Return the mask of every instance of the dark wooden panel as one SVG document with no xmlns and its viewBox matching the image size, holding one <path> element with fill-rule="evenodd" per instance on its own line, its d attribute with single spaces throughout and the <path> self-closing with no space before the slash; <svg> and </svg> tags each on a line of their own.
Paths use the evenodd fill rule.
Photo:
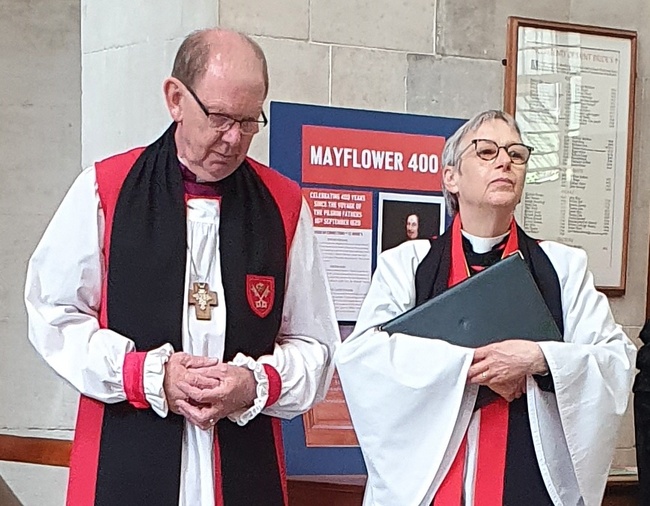
<svg viewBox="0 0 650 506">
<path fill-rule="evenodd" d="M 304 476 L 302 477 L 290 477 L 288 481 L 289 499 L 289 506 L 361 506 L 365 481 L 364 477 L 356 476 Z M 614 477 L 609 480 L 604 500 L 602 506 L 637 506 L 638 483 L 635 478 L 620 478 Z"/>
<path fill-rule="evenodd" d="M 635 477 L 626 476 L 617 477 L 610 477 L 603 502 L 603 506 L 635 506 L 639 504 L 637 499 L 638 495 L 638 479 Z"/>
<path fill-rule="evenodd" d="M 365 483 L 365 477 L 335 476 L 316 476 L 312 477 L 288 477 L 289 506 L 361 506 L 362 502 Z"/>
</svg>

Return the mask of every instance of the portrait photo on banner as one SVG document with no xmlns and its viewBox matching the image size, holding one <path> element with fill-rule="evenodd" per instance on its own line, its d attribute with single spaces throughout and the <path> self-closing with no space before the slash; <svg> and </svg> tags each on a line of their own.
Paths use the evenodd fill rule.
<svg viewBox="0 0 650 506">
<path fill-rule="evenodd" d="M 388 249 L 395 247 L 408 240 L 421 239 L 429 239 L 443 233 L 445 228 L 445 202 L 443 196 L 389 193 L 379 192 L 377 243 L 377 252 L 380 253 Z"/>
</svg>

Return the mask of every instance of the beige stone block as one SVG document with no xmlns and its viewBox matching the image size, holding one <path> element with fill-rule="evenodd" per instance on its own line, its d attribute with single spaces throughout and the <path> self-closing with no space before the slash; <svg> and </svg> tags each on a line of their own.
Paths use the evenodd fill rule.
<svg viewBox="0 0 650 506">
<path fill-rule="evenodd" d="M 437 23 L 436 30 L 438 37 L 437 54 L 502 60 L 505 56 L 507 33 L 507 20 L 508 16 L 529 17 L 557 21 L 569 21 L 569 3 L 565 0 L 551 0 L 543 2 L 523 2 L 519 0 L 466 0 L 462 2 L 455 0 L 439 0 L 436 19 Z"/>
<path fill-rule="evenodd" d="M 3 408 L 0 412 L 0 427 L 19 428 L 73 429 L 79 395 L 53 371 L 37 353 L 28 340 L 26 322 L 0 319 L 0 330 L 5 346 L 3 354 L 2 377 L 0 384 L 0 404 Z"/>
<path fill-rule="evenodd" d="M 0 318 L 5 318 L 12 322 L 24 321 L 26 315 L 24 306 L 23 297 L 27 262 L 40 238 L 49 218 L 42 215 L 20 214 L 0 214 L 0 254 L 0 302 Z"/>
<path fill-rule="evenodd" d="M 329 100 L 329 70 L 330 48 L 324 45 L 284 39 L 275 39 L 264 37 L 254 37 L 263 49 L 268 60 L 270 83 L 268 101 L 273 100 L 317 104 L 327 104 Z"/>
<path fill-rule="evenodd" d="M 645 27 L 638 29 L 637 46 L 637 70 L 638 76 L 646 79 L 650 78 L 650 7 L 650 3 L 646 2 L 643 7 L 638 20 L 645 20 Z"/>
<path fill-rule="evenodd" d="M 281 101 L 325 105 L 329 104 L 329 76 L 330 48 L 324 45 L 284 39 L 284 40 L 265 37 L 253 37 L 263 49 L 268 60 L 270 84 L 268 97 L 264 107 L 267 116 L 271 121 L 270 106 L 270 101 Z M 269 145 L 270 125 L 255 136 L 248 155 L 263 163 L 268 163 L 269 157 Z"/>
<path fill-rule="evenodd" d="M 0 47 L 7 49 L 0 52 L 0 87 L 3 91 L 0 100 L 3 120 L 0 124 L 0 152 L 3 156 L 0 165 L 0 213 L 35 213 L 49 210 L 48 193 L 57 191 L 60 184 L 55 178 L 66 180 L 66 172 L 60 169 L 69 164 L 78 164 L 80 128 L 80 3 L 72 1 L 50 2 L 45 1 L 17 2 L 2 0 L 0 4 Z M 43 177 L 46 167 L 50 177 Z"/>
<path fill-rule="evenodd" d="M 269 149 L 270 131 L 270 127 L 269 126 L 259 132 L 254 138 L 249 150 L 249 156 L 261 163 L 268 165 L 269 161 Z"/>
<path fill-rule="evenodd" d="M 0 52 L 0 63 L 4 70 L 0 75 L 0 86 L 3 91 L 0 101 L 4 119 L 0 126 L 0 152 L 4 154 L 0 166 L 0 214 L 49 212 L 49 194 L 56 193 L 69 172 L 64 167 L 78 168 L 80 147 L 80 53 L 79 2 L 19 2 L 1 1 L 0 6 L 0 46 L 12 49 Z"/>
<path fill-rule="evenodd" d="M 638 32 L 637 42 L 638 46 L 637 71 L 640 77 L 650 77 L 650 41 L 647 37 L 650 33 L 650 3 L 646 0 L 622 0 L 618 2 L 609 2 L 598 0 L 596 9 L 593 0 L 571 0 L 570 19 L 572 23 L 634 31 Z"/>
<path fill-rule="evenodd" d="M 648 245 L 648 238 L 647 233 L 639 235 L 632 232 L 636 225 L 637 217 L 648 226 L 648 218 L 634 213 L 630 218 L 631 230 L 628 246 L 629 250 L 627 269 L 626 292 L 623 297 L 610 297 L 610 303 L 615 320 L 621 325 L 630 326 L 637 326 L 642 324 L 645 319 L 647 275 L 648 263 L 647 257 Z"/>
<path fill-rule="evenodd" d="M 646 191 L 650 186 L 650 161 L 648 157 L 650 150 L 650 77 L 637 78 L 636 92 L 635 123 L 633 174 L 632 182 L 633 190 L 632 205 L 639 210 L 648 209 L 650 206 L 650 192 Z"/>
<path fill-rule="evenodd" d="M 468 118 L 477 113 L 484 110 L 502 107 L 503 69 L 500 62 L 485 60 L 476 60 L 448 57 L 444 58 L 419 55 L 408 55 L 407 98 L 407 112 L 461 118 Z"/>
<path fill-rule="evenodd" d="M 311 0 L 311 40 L 319 42 L 426 53 L 433 54 L 434 37 L 435 0 L 359 0 L 351 2 L 347 0 Z"/>
<path fill-rule="evenodd" d="M 628 258 L 626 292 L 624 297 L 611 299 L 612 310 L 618 322 L 624 325 L 630 325 L 641 326 L 645 321 L 649 254 L 648 250 L 650 242 L 650 196 L 648 190 L 650 186 L 650 165 L 647 160 L 650 152 L 650 140 L 647 135 L 650 130 L 650 110 L 647 106 L 647 101 L 650 96 L 650 78 L 638 79 L 637 103 L 636 107 L 634 153 L 631 183 L 631 194 L 628 248 Z"/>
<path fill-rule="evenodd" d="M 633 448 L 635 445 L 633 406 L 633 398 L 631 393 L 627 409 L 622 420 L 618 435 L 617 448 Z"/>
<path fill-rule="evenodd" d="M 309 39 L 309 0 L 219 0 L 219 14 L 220 26 L 239 30 L 249 34 L 300 39 Z"/>
<path fill-rule="evenodd" d="M 185 35 L 183 21 L 183 3 L 190 0 L 163 0 L 156 2 L 151 2 L 147 0 L 113 0 L 109 2 L 100 2 L 85 0 L 83 4 L 82 15 L 82 50 L 84 54 L 100 51 L 115 49 L 135 44 L 147 43 L 153 41 L 161 41 Z M 216 18 L 214 10 L 217 6 L 213 6 L 206 14 Z M 205 2 L 195 4 L 195 8 L 205 7 Z"/>
<path fill-rule="evenodd" d="M 61 105 L 40 106 L 35 105 L 27 106 L 20 104 L 3 108 L 3 112 L 13 119 L 0 124 L 0 151 L 3 155 L 3 159 L 0 163 L 0 214 L 51 214 L 80 169 L 80 125 L 76 116 L 79 112 L 79 103 L 69 106 Z"/>
<path fill-rule="evenodd" d="M 0 462 L 0 474 L 4 479 L 24 506 L 62 506 L 65 502 L 68 474 L 68 468 Z"/>
<path fill-rule="evenodd" d="M 637 347 L 637 348 L 643 345 L 642 341 L 638 337 L 641 330 L 641 326 L 623 326 L 623 330 L 626 334 L 632 341 Z"/>
<path fill-rule="evenodd" d="M 613 468 L 617 468 L 636 467 L 636 452 L 634 448 L 620 448 L 615 450 L 612 466 Z"/>
<path fill-rule="evenodd" d="M 32 0 L 28 2 L 17 2 L 13 0 L 0 0 L 0 25 L 3 29 L 0 33 L 0 40 L 2 47 L 11 49 L 2 52 L 0 57 L 4 59 L 23 52 L 28 52 L 45 57 L 49 51 L 53 52 L 68 49 L 72 47 L 79 47 L 79 40 L 80 2 L 73 0 L 62 0 L 55 2 L 47 0 Z"/>
<path fill-rule="evenodd" d="M 403 112 L 405 110 L 406 80 L 408 65 L 406 54 L 397 52 L 333 46 L 332 51 L 332 88 L 331 105 L 338 106 L 365 109 L 372 109 Z"/>
<path fill-rule="evenodd" d="M 78 161 L 65 165 L 65 161 L 44 166 L 39 166 L 30 171 L 21 165 L 13 163 L 0 166 L 0 216 L 21 216 L 25 215 L 40 216 L 41 231 L 60 203 L 66 192 L 79 172 Z M 17 229 L 23 221 L 17 217 L 12 225 Z"/>
<path fill-rule="evenodd" d="M 68 0 L 57 2 L 36 1 L 32 2 L 16 2 L 0 0 L 0 45 L 3 49 L 0 53 L 0 87 L 3 91 L 0 97 L 0 106 L 21 104 L 26 107 L 36 105 L 47 106 L 61 103 L 74 96 L 79 101 L 81 68 L 80 53 L 79 3 Z"/>
<path fill-rule="evenodd" d="M 602 0 L 570 0 L 570 21 L 571 23 L 629 30 L 637 30 L 641 28 L 648 28 L 648 19 L 639 16 L 647 3 L 646 0 L 622 0 L 618 2 L 610 2 Z"/>
<path fill-rule="evenodd" d="M 181 12 L 182 20 L 181 24 L 183 28 L 179 36 L 184 37 L 192 31 L 199 29 L 218 26 L 219 22 L 218 15 L 218 0 L 182 0 Z"/>
<path fill-rule="evenodd" d="M 106 52 L 98 52 L 83 55 L 82 97 L 83 115 L 82 127 L 83 135 L 82 167 L 87 167 L 96 161 L 137 146 L 147 145 L 157 139 L 172 121 L 163 100 L 162 83 L 171 73 L 174 56 L 180 43 L 180 38 L 167 41 L 153 41 L 147 44 L 138 44 Z M 131 76 L 128 81 L 105 79 L 107 75 Z M 107 108 L 106 104 L 117 104 Z"/>
</svg>

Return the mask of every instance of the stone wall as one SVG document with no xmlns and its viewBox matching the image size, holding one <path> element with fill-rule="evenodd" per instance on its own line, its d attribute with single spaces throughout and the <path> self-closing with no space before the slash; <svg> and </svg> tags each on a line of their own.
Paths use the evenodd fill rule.
<svg viewBox="0 0 650 506">
<path fill-rule="evenodd" d="M 61 198 L 81 168 L 115 152 L 152 141 L 170 121 L 162 99 L 161 83 L 170 72 L 173 56 L 183 36 L 194 29 L 217 24 L 250 33 L 266 51 L 270 67 L 270 99 L 315 104 L 466 118 L 479 110 L 502 107 L 506 19 L 510 15 L 620 28 L 639 31 L 637 96 L 627 295 L 611 302 L 616 318 L 634 338 L 645 318 L 650 213 L 650 4 L 645 0 L 549 0 L 541 3 L 510 0 L 263 0 L 115 0 L 108 2 L 61 0 L 56 2 L 0 0 L 1 96 L 0 146 L 3 158 L 0 168 L 0 334 L 5 349 L 0 364 L 0 433 L 71 437 L 77 395 L 36 356 L 27 341 L 22 295 L 26 261 Z M 0 471 L 26 505 L 63 505 L 66 470 L 0 463 Z M 615 463 L 626 466 L 634 463 L 632 423 L 629 416 L 621 435 Z M 268 132 L 266 128 L 254 141 L 253 154 L 262 161 L 268 160 Z"/>
</svg>

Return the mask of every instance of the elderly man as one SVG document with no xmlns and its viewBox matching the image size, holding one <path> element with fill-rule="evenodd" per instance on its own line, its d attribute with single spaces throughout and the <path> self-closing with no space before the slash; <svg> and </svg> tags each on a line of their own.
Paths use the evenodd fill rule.
<svg viewBox="0 0 650 506">
<path fill-rule="evenodd" d="M 164 94 L 173 122 L 163 136 L 151 145 L 114 156 L 82 172 L 57 211 L 29 263 L 26 288 L 30 340 L 47 362 L 82 394 L 71 461 L 68 505 L 135 505 L 142 506 L 281 505 L 287 502 L 280 418 L 290 418 L 305 411 L 324 396 L 331 377 L 333 352 L 339 339 L 333 306 L 312 228 L 310 213 L 296 184 L 246 156 L 253 137 L 267 122 L 262 106 L 268 91 L 267 63 L 260 47 L 244 35 L 219 29 L 192 33 L 180 46 L 171 77 L 164 82 Z"/>
<path fill-rule="evenodd" d="M 382 254 L 354 331 L 341 347 L 336 359 L 349 408 L 368 469 L 365 505 L 424 505 L 453 506 L 481 504 L 517 506 L 600 505 L 622 415 L 626 408 L 633 370 L 635 348 L 612 317 L 606 297 L 595 290 L 584 251 L 553 242 L 532 240 L 517 226 L 512 214 L 520 199 L 531 149 L 522 143 L 518 127 L 508 114 L 489 110 L 471 119 L 448 140 L 443 153 L 443 182 L 453 225 L 439 239 L 410 241 Z M 474 350 L 405 334 L 386 335 L 378 326 L 517 250 L 522 253 L 565 342 L 505 341 Z M 479 389 L 483 390 L 482 402 L 476 403 Z"/>
</svg>

